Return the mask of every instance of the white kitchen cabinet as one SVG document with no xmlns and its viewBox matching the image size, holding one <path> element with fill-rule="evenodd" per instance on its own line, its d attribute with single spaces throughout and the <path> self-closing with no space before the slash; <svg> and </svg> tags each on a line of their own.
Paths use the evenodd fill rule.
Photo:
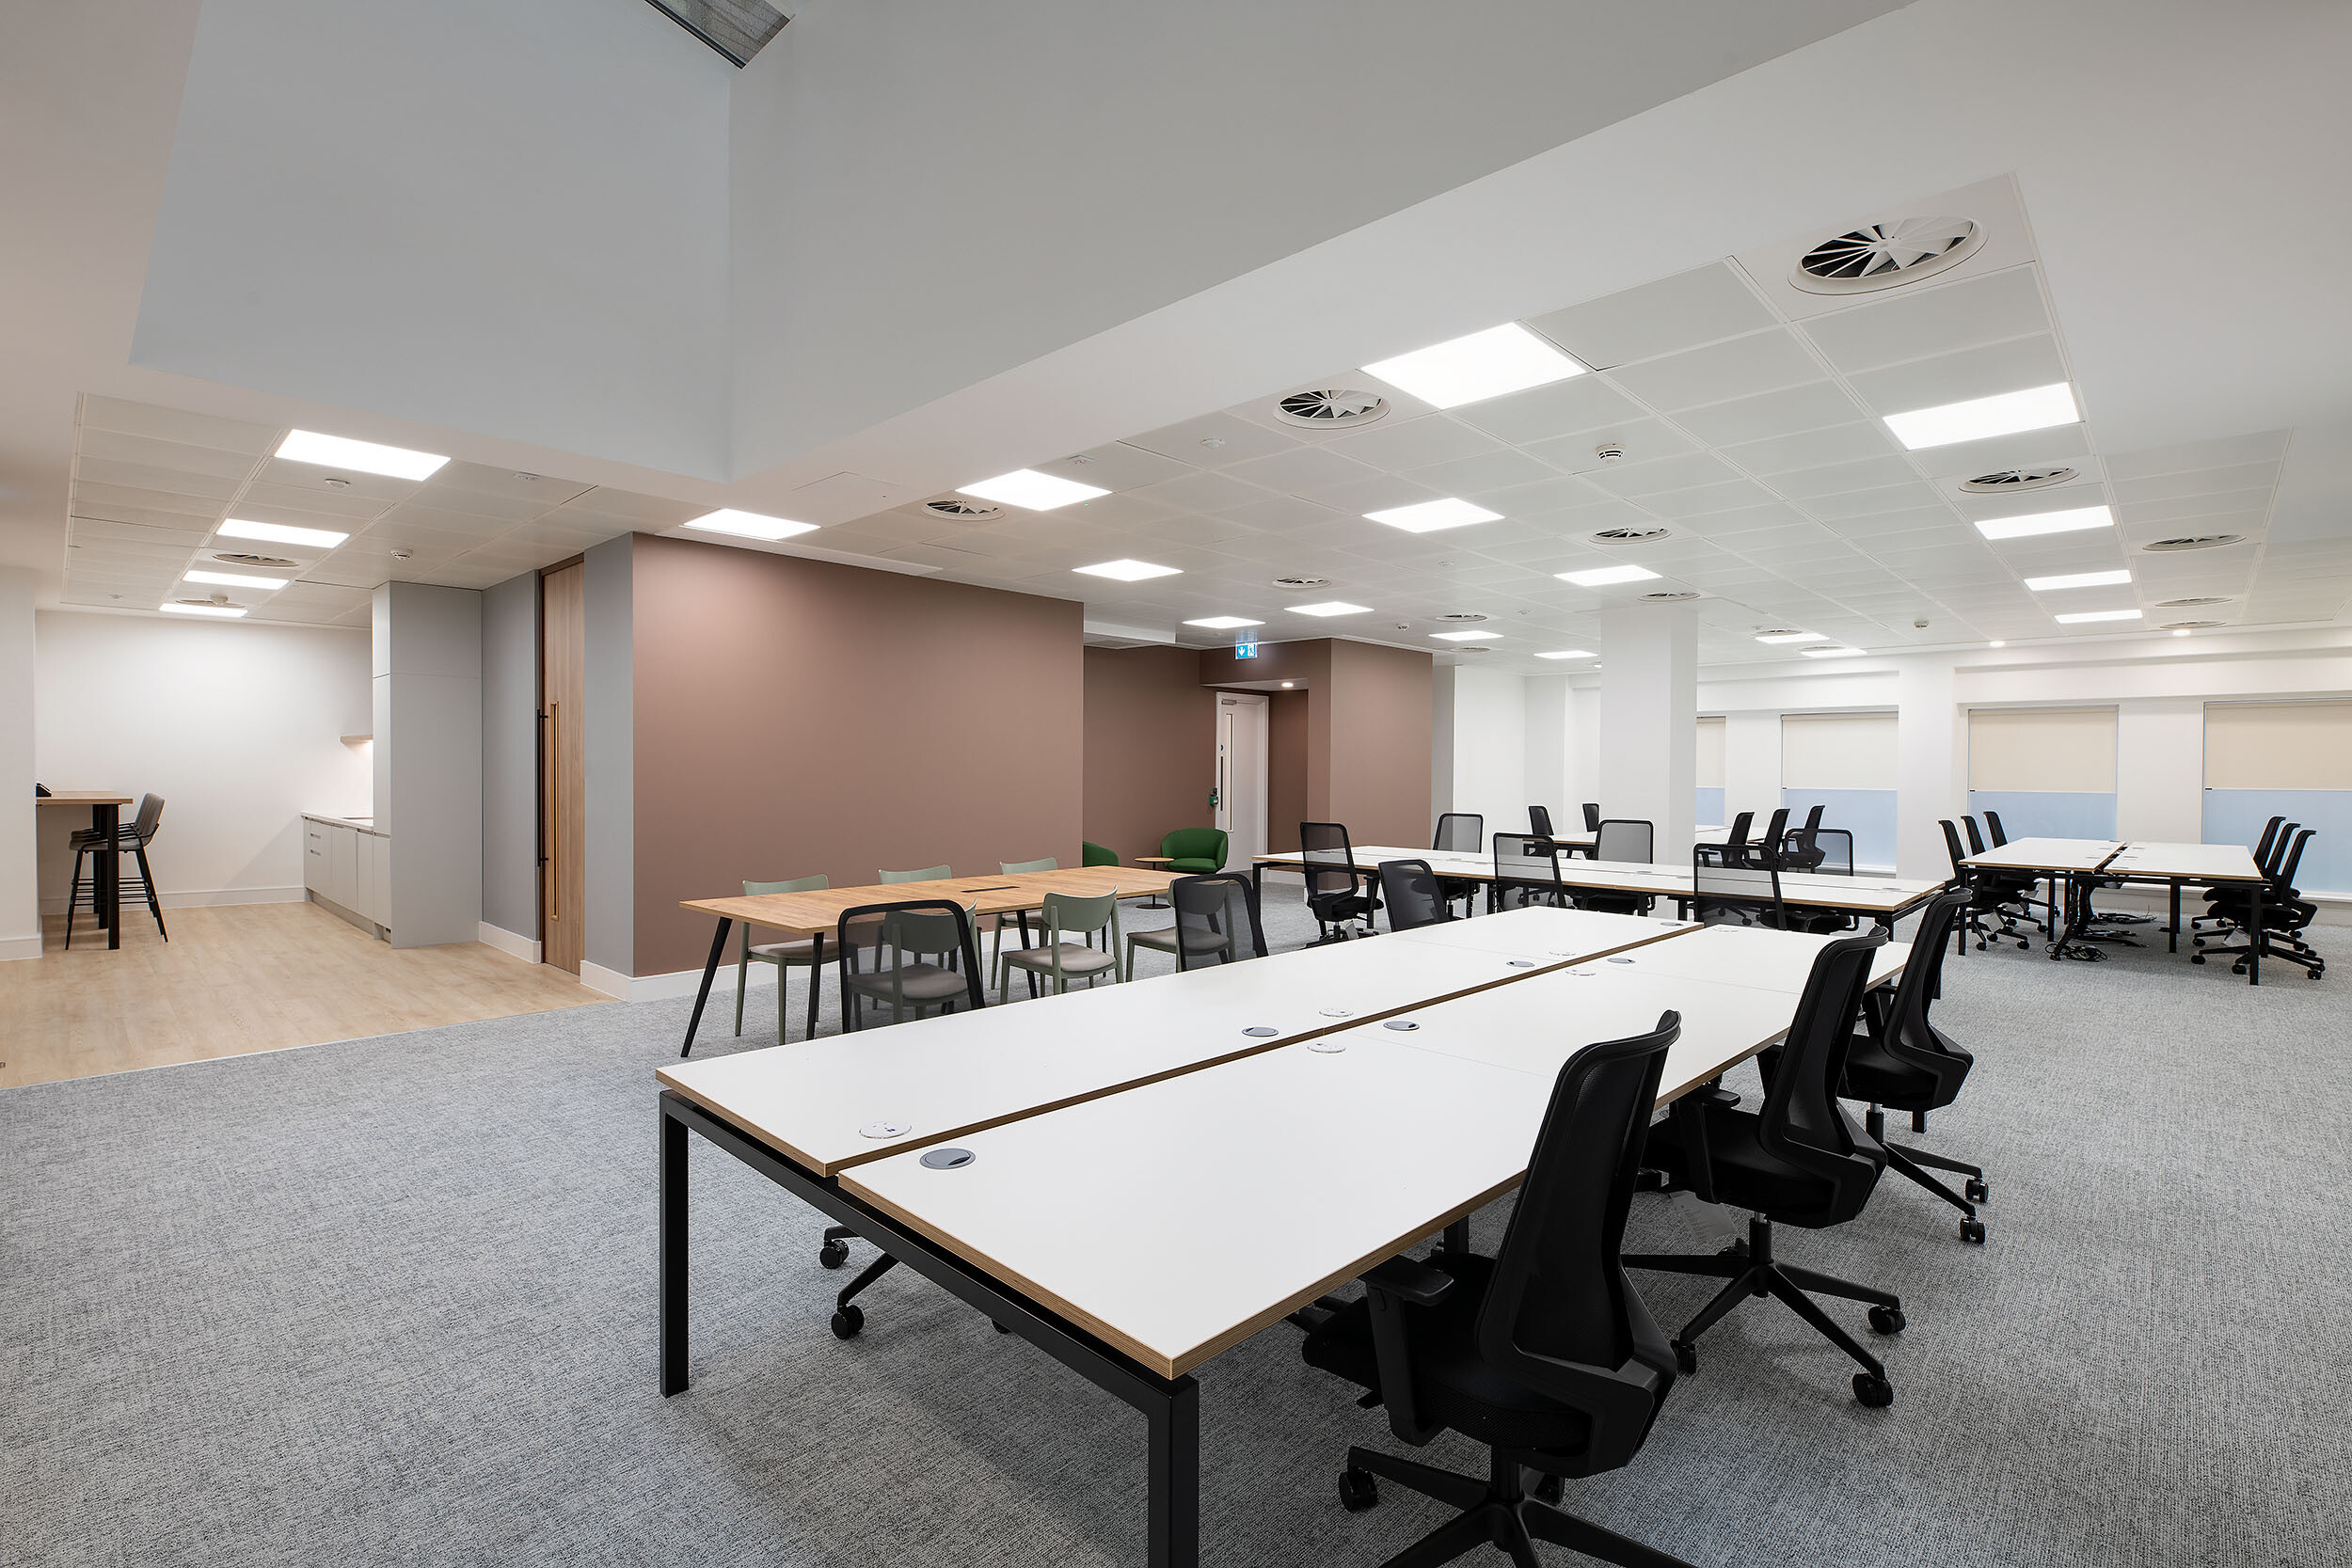
<svg viewBox="0 0 2352 1568">
<path fill-rule="evenodd" d="M 357 913 L 358 878 L 358 830 L 349 824 L 329 824 L 328 849 L 327 897 L 333 902 Z"/>
<path fill-rule="evenodd" d="M 378 934 L 390 925 L 389 838 L 353 820 L 306 815 L 302 821 L 304 885 L 312 897 Z"/>
</svg>

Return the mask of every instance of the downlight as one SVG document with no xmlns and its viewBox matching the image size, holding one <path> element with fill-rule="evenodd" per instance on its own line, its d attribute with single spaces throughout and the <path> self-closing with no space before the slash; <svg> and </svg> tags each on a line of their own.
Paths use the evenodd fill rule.
<svg viewBox="0 0 2352 1568">
<path fill-rule="evenodd" d="M 2205 535 L 2179 536 L 2154 541 L 2139 547 L 2146 552 L 2174 552 L 2217 548 L 2242 542 L 2246 536 L 2239 533 L 2217 533 Z"/>
<path fill-rule="evenodd" d="M 1820 294 L 1842 294 L 1871 292 L 1905 285 L 1948 269 L 1976 253 L 1983 244 L 1983 231 L 1970 219 L 1933 215 L 1864 226 L 1820 242 L 1798 260 L 1789 281 L 1800 290 Z"/>
<path fill-rule="evenodd" d="M 288 569 L 295 567 L 298 563 L 292 559 L 253 553 L 232 552 L 215 552 L 211 556 L 214 561 L 227 564 L 255 567 Z"/>
<path fill-rule="evenodd" d="M 1590 536 L 1596 543 L 1611 545 L 1649 542 L 1667 537 L 1672 531 L 1665 525 L 1618 528 L 1596 531 Z"/>
<path fill-rule="evenodd" d="M 1278 400 L 1272 410 L 1276 418 L 1284 423 L 1305 428 L 1324 430 L 1348 428 L 1371 423 L 1386 416 L 1390 407 L 1385 399 L 1377 394 L 1354 389 L 1318 388 L 1294 393 Z"/>
<path fill-rule="evenodd" d="M 2078 470 L 2071 467 L 2048 467 L 2030 468 L 2013 468 L 1979 475 L 1963 482 L 1959 488 L 1969 493 L 2005 494 L 2044 488 L 2067 483 L 2076 477 Z"/>
<path fill-rule="evenodd" d="M 999 504 L 962 497 L 948 497 L 924 502 L 923 509 L 934 515 L 960 522 L 978 522 L 1002 517 L 1006 509 Z"/>
</svg>

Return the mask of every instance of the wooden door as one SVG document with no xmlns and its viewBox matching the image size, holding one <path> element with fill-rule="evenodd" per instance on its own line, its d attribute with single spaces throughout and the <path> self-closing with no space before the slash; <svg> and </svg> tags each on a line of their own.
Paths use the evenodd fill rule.
<svg viewBox="0 0 2352 1568">
<path fill-rule="evenodd" d="M 542 648 L 540 735 L 542 950 L 544 962 L 576 974 L 580 972 L 584 947 L 584 566 L 576 562 L 542 575 Z"/>
</svg>

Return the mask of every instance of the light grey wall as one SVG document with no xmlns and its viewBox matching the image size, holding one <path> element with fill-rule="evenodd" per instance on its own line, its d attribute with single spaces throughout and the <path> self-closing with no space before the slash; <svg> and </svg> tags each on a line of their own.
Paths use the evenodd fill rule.
<svg viewBox="0 0 2352 1568">
<path fill-rule="evenodd" d="M 375 590 L 375 826 L 390 836 L 389 941 L 397 948 L 477 941 L 482 873 L 482 594 L 474 590 L 394 581 Z"/>
<path fill-rule="evenodd" d="M 585 681 L 585 961 L 628 976 L 634 974 L 633 536 L 624 535 L 589 549 L 584 555 Z"/>
<path fill-rule="evenodd" d="M 534 942 L 538 935 L 538 796 L 537 753 L 539 599 L 537 573 L 528 572 L 483 592 L 482 796 L 482 921 Z"/>
</svg>

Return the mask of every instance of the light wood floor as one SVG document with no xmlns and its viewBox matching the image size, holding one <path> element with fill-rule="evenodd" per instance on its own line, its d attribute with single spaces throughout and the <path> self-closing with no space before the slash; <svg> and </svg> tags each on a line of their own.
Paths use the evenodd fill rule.
<svg viewBox="0 0 2352 1568">
<path fill-rule="evenodd" d="M 111 951 L 77 919 L 72 951 L 62 951 L 63 916 L 48 919 L 42 958 L 0 963 L 0 1086 L 38 1083 L 595 1004 L 610 1000 L 553 968 L 532 964 L 479 942 L 396 950 L 308 902 L 167 911 L 172 940 L 161 942 L 151 918 L 126 902 L 122 948 Z"/>
</svg>

